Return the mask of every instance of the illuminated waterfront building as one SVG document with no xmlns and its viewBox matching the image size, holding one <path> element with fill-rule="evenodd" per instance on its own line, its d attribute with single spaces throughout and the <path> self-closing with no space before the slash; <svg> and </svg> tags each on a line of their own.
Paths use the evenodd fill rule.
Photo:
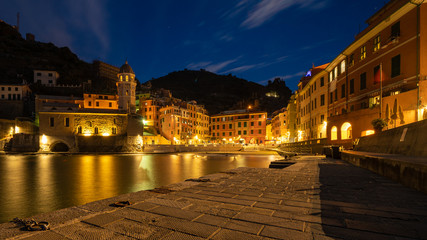
<svg viewBox="0 0 427 240">
<path fill-rule="evenodd" d="M 421 1 L 392 0 L 367 20 L 368 27 L 356 36 L 355 41 L 342 51 L 327 67 L 329 91 L 328 122 L 327 129 L 329 142 L 333 144 L 339 144 L 350 148 L 356 138 L 374 133 L 374 129 L 371 123 L 373 119 L 382 118 L 388 122 L 388 129 L 421 120 L 426 119 L 425 111 L 427 104 L 427 47 L 427 2 Z"/>
<path fill-rule="evenodd" d="M 232 143 L 261 144 L 265 142 L 266 135 L 266 131 L 267 113 L 260 111 L 236 110 L 234 111 L 228 111 L 215 115 L 211 116 L 211 124 L 210 124 L 212 140 L 217 142 Z"/>
<path fill-rule="evenodd" d="M 157 143 L 160 141 L 154 136 L 144 136 L 144 128 L 142 116 L 135 114 L 135 75 L 132 69 L 126 62 L 120 69 L 117 79 L 117 95 L 93 94 L 84 94 L 84 98 L 49 96 L 36 96 L 36 109 L 39 120 L 40 146 L 43 151 L 120 151 L 124 149 L 131 150 L 142 150 L 143 140 L 150 143 Z"/>
<path fill-rule="evenodd" d="M 298 85 L 298 89 L 296 94 L 297 100 L 297 110 L 298 122 L 297 126 L 298 130 L 298 141 L 310 140 L 311 139 L 326 138 L 327 105 L 327 95 L 328 91 L 327 78 L 327 74 L 324 70 L 328 64 L 325 64 L 320 66 L 314 67 L 308 71 L 306 75 L 301 79 Z"/>
</svg>

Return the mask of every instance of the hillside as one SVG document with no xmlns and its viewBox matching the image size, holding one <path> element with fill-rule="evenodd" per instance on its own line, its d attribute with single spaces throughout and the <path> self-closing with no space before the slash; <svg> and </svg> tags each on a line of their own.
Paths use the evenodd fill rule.
<svg viewBox="0 0 427 240">
<path fill-rule="evenodd" d="M 184 70 L 170 73 L 166 76 L 151 80 L 144 85 L 150 85 L 152 89 L 158 89 L 162 88 L 170 90 L 174 97 L 186 100 L 195 100 L 200 104 L 204 105 L 210 114 L 216 114 L 222 111 L 234 109 L 240 109 L 245 108 L 249 105 L 255 106 L 259 110 L 263 110 L 271 113 L 285 106 L 291 94 L 291 90 L 286 85 L 284 81 L 277 79 L 265 86 L 230 75 L 219 75 L 203 70 L 198 71 L 188 70 Z M 272 92 L 277 93 L 276 97 L 267 97 L 265 93 Z"/>
<path fill-rule="evenodd" d="M 20 34 L 11 26 L 4 22 L 0 22 L 0 81 L 4 83 L 7 82 L 22 82 L 23 79 L 29 82 L 33 81 L 33 69 L 48 70 L 55 70 L 60 73 L 59 84 L 79 84 L 83 81 L 85 81 L 92 75 L 92 68 L 91 64 L 82 61 L 67 47 L 58 48 L 53 43 L 43 43 L 35 41 L 28 41 L 22 38 Z M 19 73 L 20 77 L 16 77 Z"/>
</svg>

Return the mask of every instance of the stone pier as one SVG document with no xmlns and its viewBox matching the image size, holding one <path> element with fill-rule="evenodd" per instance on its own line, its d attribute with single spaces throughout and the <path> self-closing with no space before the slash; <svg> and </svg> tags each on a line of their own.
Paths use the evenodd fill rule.
<svg viewBox="0 0 427 240">
<path fill-rule="evenodd" d="M 0 225 L 0 239 L 188 239 L 427 239 L 427 195 L 401 185 L 383 177 L 340 160 L 330 159 L 320 156 L 297 156 L 295 164 L 283 169 L 271 169 L 239 168 L 148 191 L 137 192 L 40 215 L 33 217 L 37 221 L 49 221 L 51 230 L 30 232 L 21 230 L 21 226 L 11 222 Z M 129 201 L 134 204 L 124 207 L 114 207 L 110 205 L 119 201 Z"/>
</svg>

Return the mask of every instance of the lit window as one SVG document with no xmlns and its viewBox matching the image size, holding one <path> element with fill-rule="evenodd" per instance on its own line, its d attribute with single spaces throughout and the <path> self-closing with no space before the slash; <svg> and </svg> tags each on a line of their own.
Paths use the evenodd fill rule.
<svg viewBox="0 0 427 240">
<path fill-rule="evenodd" d="M 126 75 L 126 81 L 129 81 L 129 77 L 130 76 Z"/>
<path fill-rule="evenodd" d="M 341 139 L 351 139 L 352 137 L 352 127 L 350 123 L 346 122 L 342 125 L 341 130 Z"/>
<path fill-rule="evenodd" d="M 344 73 L 345 72 L 346 64 L 345 60 L 344 59 L 341 63 L 341 73 Z"/>
<path fill-rule="evenodd" d="M 334 125 L 331 129 L 331 140 L 337 140 L 337 127 L 335 126 Z"/>
<path fill-rule="evenodd" d="M 364 60 L 366 57 L 366 46 L 362 46 L 360 49 L 360 60 Z"/>
<path fill-rule="evenodd" d="M 374 38 L 373 48 L 374 52 L 378 51 L 380 49 L 381 45 L 381 39 L 379 34 L 378 36 Z"/>
</svg>

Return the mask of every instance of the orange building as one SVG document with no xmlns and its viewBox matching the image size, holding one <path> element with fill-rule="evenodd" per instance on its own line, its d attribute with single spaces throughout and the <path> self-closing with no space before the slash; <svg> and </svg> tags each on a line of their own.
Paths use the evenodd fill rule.
<svg viewBox="0 0 427 240">
<path fill-rule="evenodd" d="M 266 130 L 267 112 L 252 112 L 245 110 L 237 110 L 235 111 L 229 111 L 218 114 L 211 117 L 211 136 L 214 141 L 225 142 L 258 144 L 262 144 L 265 142 L 266 134 Z"/>
<path fill-rule="evenodd" d="M 424 96 L 426 91 L 427 67 L 427 19 L 427 3 L 423 1 L 392 0 L 367 20 L 369 26 L 356 37 L 355 41 L 351 44 L 329 64 L 326 70 L 328 74 L 328 93 L 329 99 L 328 111 L 329 115 L 327 129 L 329 143 L 338 144 L 350 147 L 355 138 L 375 133 L 371 121 L 377 118 L 386 119 L 389 128 L 398 126 L 423 119 L 423 115 L 427 100 Z"/>
<path fill-rule="evenodd" d="M 87 109 L 112 109 L 117 110 L 118 108 L 118 97 L 115 95 L 95 94 L 84 94 L 84 96 L 83 105 L 80 107 Z M 82 104 L 81 101 L 77 103 Z"/>
</svg>

